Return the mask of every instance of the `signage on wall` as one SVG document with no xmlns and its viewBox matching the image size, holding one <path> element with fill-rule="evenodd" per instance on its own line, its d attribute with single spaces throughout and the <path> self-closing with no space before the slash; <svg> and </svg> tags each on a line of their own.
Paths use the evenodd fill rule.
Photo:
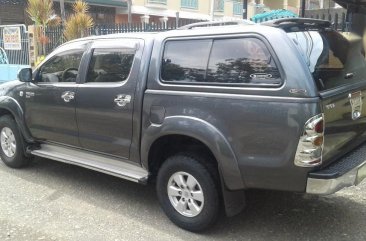
<svg viewBox="0 0 366 241">
<path fill-rule="evenodd" d="M 3 37 L 4 49 L 9 50 L 20 50 L 22 49 L 21 42 L 21 31 L 20 27 L 7 27 L 3 28 Z"/>
</svg>

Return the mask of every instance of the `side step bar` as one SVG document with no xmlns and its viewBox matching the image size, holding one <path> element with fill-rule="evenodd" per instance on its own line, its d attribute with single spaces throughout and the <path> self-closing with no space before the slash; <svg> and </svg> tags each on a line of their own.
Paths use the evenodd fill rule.
<svg viewBox="0 0 366 241">
<path fill-rule="evenodd" d="M 64 147 L 56 145 L 48 144 L 41 144 L 41 148 L 36 150 L 32 150 L 31 154 L 41 157 L 51 159 L 57 161 L 79 166 L 121 178 L 129 180 L 134 182 L 146 184 L 148 177 L 148 171 L 141 167 L 133 164 L 131 164 L 115 158 L 106 157 L 99 154 L 92 153 L 72 148 Z"/>
</svg>

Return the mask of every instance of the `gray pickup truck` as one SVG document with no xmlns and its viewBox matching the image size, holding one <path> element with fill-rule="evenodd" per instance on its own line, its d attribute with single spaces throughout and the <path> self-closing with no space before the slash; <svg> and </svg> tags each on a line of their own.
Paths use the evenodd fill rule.
<svg viewBox="0 0 366 241">
<path fill-rule="evenodd" d="M 24 69 L 19 72 L 19 80 L 0 85 L 0 106 L 1 158 L 7 166 L 15 168 L 26 166 L 34 155 L 80 166 L 143 184 L 150 182 L 156 183 L 157 194 L 163 210 L 176 225 L 191 231 L 199 231 L 213 225 L 222 209 L 229 217 L 239 213 L 245 206 L 244 191 L 250 189 L 267 189 L 324 195 L 333 193 L 345 187 L 360 183 L 366 177 L 366 70 L 365 51 L 360 37 L 355 34 L 334 32 L 329 22 L 309 19 L 284 19 L 257 25 L 248 23 L 226 26 L 202 23 L 163 33 L 134 33 L 85 38 L 66 43 L 58 48 L 35 70 Z"/>
</svg>

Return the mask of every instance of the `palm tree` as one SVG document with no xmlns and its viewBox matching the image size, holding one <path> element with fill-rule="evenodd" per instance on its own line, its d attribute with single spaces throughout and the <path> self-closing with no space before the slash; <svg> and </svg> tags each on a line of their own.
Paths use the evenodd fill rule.
<svg viewBox="0 0 366 241">
<path fill-rule="evenodd" d="M 84 37 L 87 35 L 88 31 L 94 24 L 92 17 L 88 14 L 89 6 L 88 4 L 81 0 L 77 0 L 73 5 L 73 9 L 74 13 L 66 20 L 65 25 L 64 35 L 67 40 L 71 40 L 77 38 Z"/>
<path fill-rule="evenodd" d="M 28 5 L 26 10 L 31 20 L 34 21 L 36 34 L 35 35 L 38 41 L 36 41 L 42 45 L 43 54 L 45 54 L 45 45 L 49 39 L 45 35 L 45 30 L 47 26 L 56 26 L 60 23 L 60 19 L 55 13 L 53 6 L 53 0 L 28 0 Z"/>
</svg>

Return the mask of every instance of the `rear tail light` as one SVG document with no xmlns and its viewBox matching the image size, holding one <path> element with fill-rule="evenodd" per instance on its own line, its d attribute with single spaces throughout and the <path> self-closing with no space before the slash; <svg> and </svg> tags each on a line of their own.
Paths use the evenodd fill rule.
<svg viewBox="0 0 366 241">
<path fill-rule="evenodd" d="M 312 167 L 320 165 L 322 162 L 322 156 L 324 145 L 324 114 L 320 114 L 315 116 L 307 121 L 304 127 L 304 131 L 299 141 L 298 147 L 296 152 L 295 163 L 296 166 L 305 167 Z"/>
</svg>

